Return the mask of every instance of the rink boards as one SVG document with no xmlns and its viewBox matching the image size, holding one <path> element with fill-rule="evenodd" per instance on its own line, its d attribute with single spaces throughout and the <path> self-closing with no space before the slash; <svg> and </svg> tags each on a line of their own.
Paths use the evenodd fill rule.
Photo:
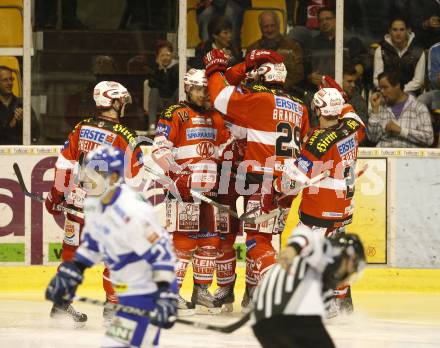
<svg viewBox="0 0 440 348">
<path fill-rule="evenodd" d="M 440 151 L 434 149 L 424 150 L 363 148 L 359 152 L 358 171 L 368 162 L 368 169 L 356 182 L 354 222 L 346 229 L 360 234 L 366 247 L 368 262 L 379 267 L 415 268 L 424 269 L 440 267 L 440 238 L 438 234 L 440 197 L 439 180 L 436 176 L 440 169 Z M 18 266 L 23 265 L 55 265 L 59 259 L 62 236 L 63 217 L 54 218 L 43 209 L 43 205 L 23 196 L 12 168 L 13 162 L 17 162 L 22 170 L 26 185 L 34 193 L 46 195 L 51 186 L 54 173 L 53 167 L 60 147 L 54 146 L 9 147 L 3 146 L 0 150 L 0 265 Z M 286 238 L 297 221 L 297 207 L 299 203 L 299 198 L 294 202 L 282 239 Z M 238 244 L 240 259 L 244 258 L 244 246 L 239 239 Z M 147 193 L 160 197 L 160 189 Z M 148 160 L 148 148 L 145 148 L 146 158 Z"/>
</svg>

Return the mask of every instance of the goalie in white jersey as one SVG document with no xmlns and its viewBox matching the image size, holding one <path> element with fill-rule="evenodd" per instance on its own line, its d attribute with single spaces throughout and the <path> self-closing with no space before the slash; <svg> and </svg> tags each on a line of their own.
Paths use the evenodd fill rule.
<svg viewBox="0 0 440 348">
<path fill-rule="evenodd" d="M 72 300 L 78 286 L 82 283 L 84 269 L 104 260 L 110 271 L 110 277 L 117 294 L 120 304 L 152 311 L 152 319 L 132 314 L 117 312 L 104 337 L 102 347 L 125 347 L 158 346 L 160 328 L 171 328 L 176 320 L 177 306 L 177 288 L 175 276 L 175 257 L 168 234 L 159 223 L 151 205 L 141 199 L 135 191 L 123 183 L 124 173 L 124 153 L 118 149 L 108 146 L 104 146 L 96 149 L 88 154 L 83 164 L 81 183 L 86 190 L 93 190 L 98 197 L 87 198 L 85 202 L 85 225 L 80 246 L 77 250 L 73 261 L 61 263 L 57 273 L 50 283 L 46 291 L 46 298 L 57 304 L 62 304 Z"/>
<path fill-rule="evenodd" d="M 338 235 L 330 239 L 310 229 L 298 229 L 289 237 L 286 248 L 281 251 L 279 262 L 270 269 L 257 289 L 253 299 L 254 305 L 252 315 L 254 333 L 263 348 L 331 348 L 335 347 L 322 322 L 322 318 L 333 297 L 333 292 L 336 287 L 353 281 L 353 275 L 363 269 L 365 264 L 365 256 L 363 246 L 357 235 L 351 234 Z"/>
</svg>

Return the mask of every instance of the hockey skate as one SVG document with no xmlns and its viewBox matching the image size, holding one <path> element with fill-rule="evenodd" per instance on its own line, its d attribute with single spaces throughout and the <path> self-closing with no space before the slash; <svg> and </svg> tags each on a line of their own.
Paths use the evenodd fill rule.
<svg viewBox="0 0 440 348">
<path fill-rule="evenodd" d="M 61 305 L 53 305 L 50 313 L 50 317 L 54 319 L 59 319 L 66 318 L 74 321 L 74 328 L 79 328 L 84 327 L 87 321 L 87 315 L 78 311 L 76 311 L 70 303 L 68 303 Z"/>
<path fill-rule="evenodd" d="M 197 313 L 202 314 L 218 314 L 221 312 L 221 305 L 212 294 L 208 291 L 208 285 L 202 284 L 194 284 L 193 291 L 191 299 L 192 304 L 195 306 Z"/>
<path fill-rule="evenodd" d="M 104 327 L 107 327 L 111 324 L 112 320 L 116 313 L 116 309 L 112 308 L 105 305 L 109 302 L 105 300 L 105 304 L 103 310 L 103 323 Z"/>
<path fill-rule="evenodd" d="M 194 315 L 195 313 L 195 305 L 191 302 L 186 301 L 179 293 L 178 295 L 178 305 L 177 303 L 178 311 L 178 316 L 187 316 Z"/>
<path fill-rule="evenodd" d="M 346 314 L 348 315 L 353 313 L 354 308 L 353 305 L 351 293 L 351 288 L 349 287 L 345 296 L 345 297 L 340 298 L 336 298 L 336 303 L 337 301 L 339 313 Z"/>
<path fill-rule="evenodd" d="M 246 286 L 244 295 L 243 296 L 242 303 L 241 301 L 242 312 L 248 312 L 252 307 L 252 297 L 254 293 L 255 289 L 255 287 L 250 287 Z"/>
<path fill-rule="evenodd" d="M 215 299 L 217 302 L 222 308 L 221 312 L 226 313 L 231 313 L 233 310 L 233 306 L 235 299 L 234 292 L 235 280 L 234 278 L 234 282 L 230 285 L 217 288 L 214 294 Z"/>
</svg>

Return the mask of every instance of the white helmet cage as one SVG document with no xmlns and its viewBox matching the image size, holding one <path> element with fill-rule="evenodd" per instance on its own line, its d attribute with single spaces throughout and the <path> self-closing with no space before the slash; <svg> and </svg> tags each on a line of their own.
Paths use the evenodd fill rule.
<svg viewBox="0 0 440 348">
<path fill-rule="evenodd" d="M 113 100 L 119 100 L 123 106 L 132 102 L 131 96 L 128 91 L 124 86 L 117 82 L 111 81 L 101 81 L 95 86 L 93 96 L 97 108 L 106 109 L 112 107 Z"/>
<path fill-rule="evenodd" d="M 204 69 L 196 69 L 192 68 L 185 74 L 184 79 L 184 88 L 186 93 L 188 93 L 191 87 L 194 86 L 198 86 L 207 87 L 208 83 Z"/>
<path fill-rule="evenodd" d="M 339 116 L 342 112 L 345 101 L 343 97 L 339 91 L 335 88 L 323 88 L 314 94 L 312 105 L 313 109 L 319 109 L 321 115 L 325 117 Z"/>
<path fill-rule="evenodd" d="M 264 82 L 269 83 L 273 83 L 284 84 L 287 75 L 287 71 L 285 66 L 284 63 L 272 64 L 274 63 L 265 63 L 258 67 L 257 72 L 258 76 L 261 76 Z"/>
</svg>

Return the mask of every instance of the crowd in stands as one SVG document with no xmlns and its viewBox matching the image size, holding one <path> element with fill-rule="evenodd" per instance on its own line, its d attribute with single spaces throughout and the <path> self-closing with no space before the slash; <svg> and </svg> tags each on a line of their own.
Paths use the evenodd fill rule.
<svg viewBox="0 0 440 348">
<path fill-rule="evenodd" d="M 367 126 L 368 137 L 362 146 L 415 147 L 439 147 L 440 118 L 440 0 L 345 0 L 343 56 L 344 60 L 342 86 L 351 104 Z M 231 66 L 243 60 L 244 55 L 252 49 L 271 49 L 283 55 L 288 74 L 285 85 L 286 90 L 309 105 L 311 97 L 320 84 L 324 75 L 335 77 L 335 34 L 337 21 L 334 0 L 320 0 L 286 1 L 287 31 L 276 11 L 267 8 L 259 14 L 255 30 L 260 30 L 261 37 L 246 47 L 242 47 L 240 34 L 245 12 L 253 6 L 251 0 L 194 0 L 199 28 L 200 44 L 196 47 L 194 56 L 188 59 L 188 68 L 204 68 L 202 57 L 213 48 L 220 48 L 231 57 L 230 62 Z M 154 65 L 143 56 L 133 57 L 127 64 L 128 74 L 142 76 L 148 86 L 148 97 L 142 108 L 149 118 L 145 125 L 146 129 L 153 130 L 160 111 L 178 100 L 178 66 L 172 42 L 161 40 L 156 43 Z M 12 117 L 3 81 L 0 81 L 0 133 L 8 132 L 8 127 L 17 129 L 22 121 L 19 115 Z M 36 28 L 44 29 L 53 28 L 57 20 L 54 1 L 36 1 Z M 76 1 L 61 1 L 64 29 L 87 30 L 76 15 Z M 118 69 L 110 56 L 99 56 L 94 63 L 97 79 L 104 76 L 110 76 Z M 129 0 L 126 7 L 142 16 L 134 22 L 141 22 L 145 20 L 143 15 L 148 8 L 136 10 L 143 3 L 133 0 Z M 7 70 L 0 69 L 2 80 L 9 78 Z M 316 124 L 311 111 L 311 124 Z M 1 133 L 0 139 L 5 140 Z"/>
</svg>

